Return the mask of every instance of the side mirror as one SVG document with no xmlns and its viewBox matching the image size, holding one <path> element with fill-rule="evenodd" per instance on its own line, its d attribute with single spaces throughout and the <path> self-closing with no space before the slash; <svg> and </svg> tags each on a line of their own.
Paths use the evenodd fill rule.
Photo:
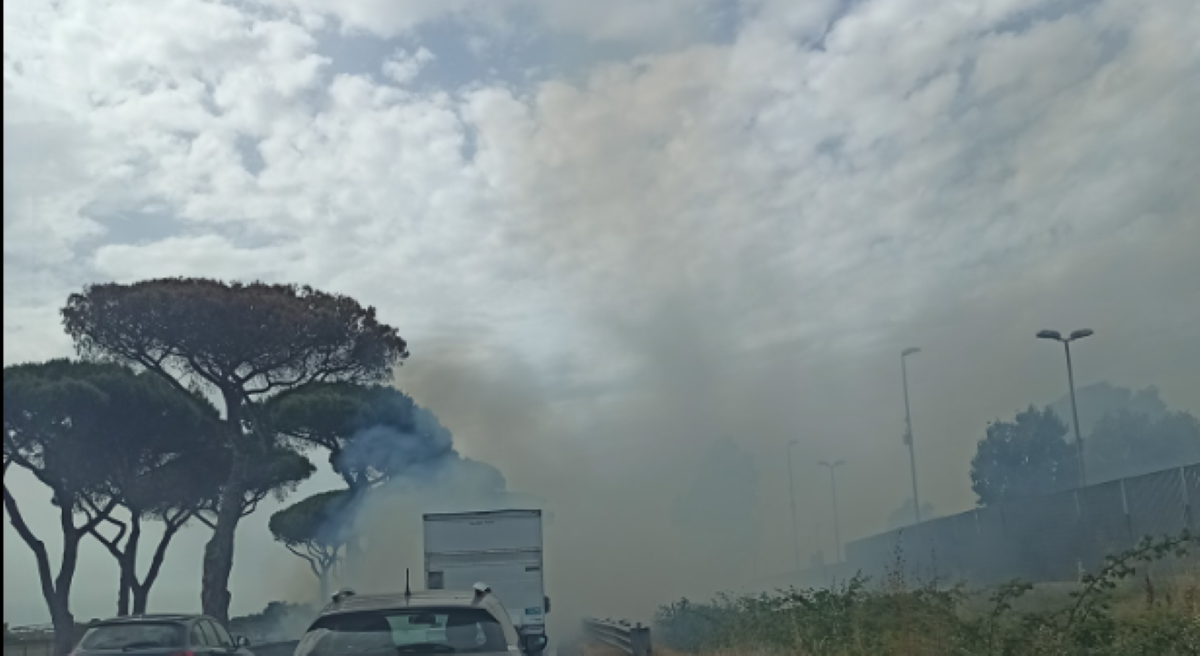
<svg viewBox="0 0 1200 656">
<path fill-rule="evenodd" d="M 541 654 L 546 648 L 548 644 L 548 639 L 546 635 L 542 634 L 526 634 L 521 637 L 521 649 L 526 654 Z"/>
</svg>

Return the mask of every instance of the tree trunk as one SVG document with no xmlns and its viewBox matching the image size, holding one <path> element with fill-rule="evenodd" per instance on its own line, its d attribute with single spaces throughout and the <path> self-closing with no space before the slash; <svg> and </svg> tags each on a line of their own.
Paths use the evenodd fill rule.
<svg viewBox="0 0 1200 656">
<path fill-rule="evenodd" d="M 118 561 L 120 572 L 120 587 L 118 597 L 117 615 L 123 617 L 129 614 L 131 590 L 137 586 L 137 572 L 138 548 L 140 541 L 140 511 L 131 508 L 130 515 L 131 530 L 126 542 L 124 551 Z M 135 615 L 139 612 L 135 609 Z"/>
<path fill-rule="evenodd" d="M 133 614 L 138 615 L 142 615 L 146 614 L 148 607 L 148 598 L 150 590 L 149 586 L 143 585 L 136 585 L 131 587 L 133 604 Z"/>
<path fill-rule="evenodd" d="M 119 576 L 119 586 L 116 615 L 119 617 L 129 616 L 130 594 L 131 584 L 124 564 L 120 564 L 121 570 Z"/>
<path fill-rule="evenodd" d="M 55 633 L 55 656 L 67 656 L 74 648 L 75 630 L 74 618 L 69 609 L 69 601 L 75 572 L 77 568 L 79 543 L 86 532 L 75 527 L 70 501 L 60 501 L 59 505 L 61 529 L 63 534 L 63 544 L 59 570 L 55 580 L 54 589 L 50 604 L 51 618 Z"/>
<path fill-rule="evenodd" d="M 134 614 L 145 614 L 148 608 L 148 600 L 150 592 L 160 573 L 164 562 L 166 553 L 173 538 L 193 514 L 191 510 L 183 510 L 172 516 L 168 514 L 163 517 L 165 529 L 153 554 L 150 567 L 145 577 L 139 582 L 134 578 L 133 594 Z"/>
<path fill-rule="evenodd" d="M 41 592 L 50 614 L 54 633 L 54 656 L 67 656 L 74 646 L 75 632 L 74 618 L 69 609 L 69 603 L 72 584 L 77 565 L 79 543 L 100 518 L 93 519 L 81 529 L 74 526 L 71 500 L 59 489 L 55 489 L 55 495 L 60 515 L 59 519 L 63 542 L 58 575 L 52 575 L 49 556 L 43 542 L 30 530 L 10 490 L 5 485 L 3 489 L 4 508 L 14 529 L 35 554 Z M 111 504 L 98 514 L 102 517 L 113 510 Z M 9 464 L 5 462 L 5 475 Z"/>
<path fill-rule="evenodd" d="M 344 524 L 342 528 L 345 533 L 345 556 L 342 572 L 342 577 L 345 582 L 354 585 L 362 585 L 359 576 L 364 554 L 360 537 L 357 530 L 357 515 L 370 488 L 370 483 L 360 478 L 356 478 L 351 482 L 352 497 L 350 502 L 343 511 L 347 516 L 340 520 Z"/>
<path fill-rule="evenodd" d="M 249 459 L 246 449 L 243 400 L 239 390 L 221 389 L 226 412 L 225 422 L 232 454 L 232 462 L 224 488 L 220 494 L 213 533 L 205 547 L 202 576 L 201 602 L 203 613 L 227 624 L 231 594 L 228 589 L 228 583 L 232 570 L 236 528 L 242 516 L 244 495 L 248 473 Z"/>
<path fill-rule="evenodd" d="M 56 590 L 49 607 L 54 634 L 54 656 L 67 656 L 73 650 L 75 638 L 75 625 L 74 618 L 69 609 L 69 586 L 66 593 L 62 590 Z"/>
<path fill-rule="evenodd" d="M 330 573 L 328 568 L 323 568 L 318 576 L 319 580 L 319 588 L 318 607 L 320 607 L 327 603 L 330 598 Z"/>
<path fill-rule="evenodd" d="M 201 605 L 204 613 L 224 623 L 228 622 L 228 610 L 231 598 L 228 587 L 233 561 L 235 532 L 242 515 L 242 504 L 248 467 L 248 457 L 239 446 L 235 446 L 232 465 L 227 483 L 220 496 L 213 534 L 205 548 L 202 577 Z"/>
</svg>

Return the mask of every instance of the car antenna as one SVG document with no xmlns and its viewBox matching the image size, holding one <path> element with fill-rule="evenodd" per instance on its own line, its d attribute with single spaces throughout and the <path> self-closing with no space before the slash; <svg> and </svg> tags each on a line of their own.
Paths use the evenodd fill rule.
<svg viewBox="0 0 1200 656">
<path fill-rule="evenodd" d="M 406 567 L 406 585 L 404 594 L 406 598 L 411 597 L 410 580 L 410 569 Z"/>
</svg>

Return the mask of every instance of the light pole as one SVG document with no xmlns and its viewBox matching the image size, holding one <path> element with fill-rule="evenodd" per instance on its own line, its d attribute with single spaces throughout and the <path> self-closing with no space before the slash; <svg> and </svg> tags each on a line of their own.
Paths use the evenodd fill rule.
<svg viewBox="0 0 1200 656">
<path fill-rule="evenodd" d="M 845 464 L 845 460 L 838 460 L 831 463 L 822 459 L 818 464 L 829 469 L 831 483 L 832 501 L 834 524 L 835 548 L 835 562 L 841 562 L 841 546 L 837 498 L 835 469 Z"/>
<path fill-rule="evenodd" d="M 906 363 L 906 357 L 921 352 L 918 347 L 910 347 L 903 350 L 901 354 L 902 375 L 905 409 L 905 431 L 904 442 L 909 447 L 913 498 L 916 524 L 921 522 L 915 453 L 915 447 L 913 437 L 907 380 Z"/>
<path fill-rule="evenodd" d="M 1090 329 L 1074 330 L 1069 336 L 1064 338 L 1060 332 L 1052 330 L 1043 330 L 1037 333 L 1038 338 L 1057 341 L 1063 344 L 1066 358 L 1070 396 L 1078 462 L 1079 474 L 1079 486 L 1084 488 L 1087 484 L 1083 446 L 1077 408 L 1070 346 L 1071 342 L 1093 335 L 1094 331 Z"/>
<path fill-rule="evenodd" d="M 792 517 L 793 533 L 794 564 L 795 572 L 800 572 L 800 553 L 799 542 L 798 519 L 796 502 L 795 485 L 792 460 L 792 448 L 799 444 L 798 440 L 791 440 L 788 445 L 787 450 L 787 456 L 789 479 L 790 501 Z"/>
</svg>

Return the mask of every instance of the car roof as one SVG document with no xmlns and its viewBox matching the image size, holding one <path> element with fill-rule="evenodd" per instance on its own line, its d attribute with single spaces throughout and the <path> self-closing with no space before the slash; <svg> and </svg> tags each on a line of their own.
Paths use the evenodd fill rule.
<svg viewBox="0 0 1200 656">
<path fill-rule="evenodd" d="M 477 594 L 473 591 L 425 591 L 407 594 L 401 593 L 377 594 L 350 594 L 326 606 L 322 611 L 322 615 L 356 611 L 411 608 L 450 607 L 485 607 L 495 612 L 499 604 L 495 597 L 490 594 Z"/>
<path fill-rule="evenodd" d="M 92 622 L 91 625 L 102 625 L 123 624 L 145 622 L 168 622 L 172 621 L 181 622 L 199 619 L 212 619 L 204 615 L 177 613 L 158 613 L 156 614 L 147 614 L 116 617 Z"/>
</svg>

